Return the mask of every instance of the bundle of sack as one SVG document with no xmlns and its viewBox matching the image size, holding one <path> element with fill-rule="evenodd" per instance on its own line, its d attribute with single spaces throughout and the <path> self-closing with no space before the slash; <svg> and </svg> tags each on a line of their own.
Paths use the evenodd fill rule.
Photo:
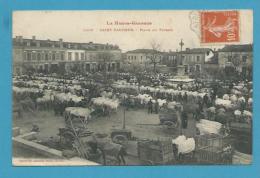
<svg viewBox="0 0 260 178">
<path fill-rule="evenodd" d="M 222 124 L 218 122 L 214 121 L 210 121 L 205 119 L 201 119 L 197 124 L 196 122 L 196 127 L 199 129 L 200 133 L 200 135 L 208 134 L 212 134 L 212 133 L 216 134 L 220 134 L 222 126 Z"/>
<path fill-rule="evenodd" d="M 189 153 L 195 150 L 195 139 L 193 138 L 186 138 L 186 136 L 185 135 L 181 135 L 176 138 L 172 140 L 172 144 L 176 144 L 178 149 L 178 154 L 181 154 L 179 153 L 184 154 Z"/>
</svg>

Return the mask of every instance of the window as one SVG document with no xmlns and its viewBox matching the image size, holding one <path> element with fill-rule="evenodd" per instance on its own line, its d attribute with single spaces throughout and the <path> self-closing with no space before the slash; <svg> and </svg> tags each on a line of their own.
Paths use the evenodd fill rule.
<svg viewBox="0 0 260 178">
<path fill-rule="evenodd" d="M 56 55 L 55 58 L 57 60 L 61 59 L 60 58 L 60 56 L 58 52 L 54 55 Z"/>
<path fill-rule="evenodd" d="M 45 53 L 45 59 L 47 62 L 48 58 L 48 53 Z"/>
<path fill-rule="evenodd" d="M 29 51 L 27 54 L 27 60 L 30 61 L 31 59 L 31 53 Z"/>
<path fill-rule="evenodd" d="M 23 60 L 27 60 L 27 53 L 28 52 L 24 51 L 23 58 Z"/>
<path fill-rule="evenodd" d="M 136 60 L 136 56 L 134 56 L 135 61 Z"/>
<path fill-rule="evenodd" d="M 84 53 L 81 53 L 81 60 L 84 60 Z"/>
<path fill-rule="evenodd" d="M 64 60 L 64 55 L 63 51 L 60 55 L 60 59 L 63 60 Z"/>
<path fill-rule="evenodd" d="M 52 58 L 52 54 L 50 53 L 48 53 L 48 60 L 51 60 Z"/>
<path fill-rule="evenodd" d="M 200 56 L 197 56 L 196 59 L 198 63 L 200 60 Z"/>
<path fill-rule="evenodd" d="M 75 52 L 75 60 L 79 60 L 79 56 L 78 52 Z"/>
<path fill-rule="evenodd" d="M 55 53 L 52 53 L 52 60 L 55 60 Z"/>
<path fill-rule="evenodd" d="M 41 60 L 41 53 L 37 53 L 37 59 L 38 61 Z"/>
<path fill-rule="evenodd" d="M 32 60 L 36 60 L 36 53 L 34 51 L 32 54 Z"/>
<path fill-rule="evenodd" d="M 68 52 L 68 60 L 71 61 L 72 59 L 72 53 L 70 52 Z"/>
<path fill-rule="evenodd" d="M 248 56 L 244 55 L 242 57 L 242 62 L 245 63 L 247 62 L 247 57 Z"/>
<path fill-rule="evenodd" d="M 195 68 L 196 66 L 196 71 L 199 72 L 200 72 L 200 65 L 196 65 Z"/>
<path fill-rule="evenodd" d="M 44 56 L 45 57 L 43 52 L 41 52 L 41 60 L 44 60 Z"/>
</svg>

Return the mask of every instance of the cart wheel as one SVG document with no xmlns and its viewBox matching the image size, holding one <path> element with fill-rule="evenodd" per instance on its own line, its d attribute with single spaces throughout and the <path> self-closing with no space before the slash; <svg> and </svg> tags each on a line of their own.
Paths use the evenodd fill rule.
<svg viewBox="0 0 260 178">
<path fill-rule="evenodd" d="M 63 136 L 66 140 L 67 141 L 73 142 L 75 140 L 75 136 L 71 131 L 67 131 L 63 133 Z"/>
<path fill-rule="evenodd" d="M 127 143 L 128 140 L 126 136 L 122 135 L 115 135 L 112 139 L 113 142 L 119 144 L 123 144 Z"/>
</svg>

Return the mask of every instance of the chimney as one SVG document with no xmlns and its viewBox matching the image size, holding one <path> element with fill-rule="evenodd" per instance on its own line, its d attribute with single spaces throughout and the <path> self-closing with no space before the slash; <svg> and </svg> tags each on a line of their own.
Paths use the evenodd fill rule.
<svg viewBox="0 0 260 178">
<path fill-rule="evenodd" d="M 15 36 L 14 41 L 19 42 L 19 36 Z"/>
<path fill-rule="evenodd" d="M 21 43 L 23 43 L 23 36 L 18 36 L 20 44 Z"/>
<path fill-rule="evenodd" d="M 63 39 L 61 37 L 59 40 L 59 44 L 60 48 L 63 48 Z"/>
<path fill-rule="evenodd" d="M 32 36 L 32 40 L 35 41 L 36 40 L 36 36 Z"/>
</svg>

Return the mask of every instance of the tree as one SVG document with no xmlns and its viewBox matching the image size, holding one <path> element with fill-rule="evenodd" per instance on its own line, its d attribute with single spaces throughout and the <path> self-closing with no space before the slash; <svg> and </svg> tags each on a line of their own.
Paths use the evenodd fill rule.
<svg viewBox="0 0 260 178">
<path fill-rule="evenodd" d="M 153 66 L 153 70 L 155 74 L 156 73 L 156 69 L 157 63 L 158 65 L 161 61 L 161 54 L 160 50 L 161 46 L 160 44 L 155 42 L 156 41 L 152 41 L 151 44 L 151 49 L 152 47 L 151 53 L 148 54 L 147 57 L 148 58 L 150 59 L 150 64 L 154 65 Z"/>
<path fill-rule="evenodd" d="M 97 57 L 100 64 L 101 63 L 102 65 L 102 67 L 106 73 L 107 71 L 107 64 L 111 62 L 113 58 L 113 54 L 112 54 L 109 52 L 100 52 L 102 53 L 98 53 Z"/>
</svg>

